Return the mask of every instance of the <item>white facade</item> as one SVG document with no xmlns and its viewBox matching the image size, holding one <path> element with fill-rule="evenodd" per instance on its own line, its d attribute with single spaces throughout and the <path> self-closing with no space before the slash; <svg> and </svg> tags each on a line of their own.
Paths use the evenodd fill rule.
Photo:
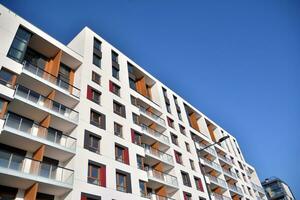
<svg viewBox="0 0 300 200">
<path fill-rule="evenodd" d="M 43 194 L 54 195 L 53 199 L 86 199 L 82 193 L 93 195 L 95 199 L 114 200 L 156 199 L 160 200 L 183 199 L 209 199 L 204 177 L 212 199 L 266 199 L 254 168 L 246 163 L 235 138 L 187 102 L 129 58 L 91 30 L 86 27 L 67 45 L 62 44 L 4 7 L 0 5 L 0 78 L 3 68 L 12 72 L 17 81 L 8 81 L 0 82 L 0 99 L 3 103 L 3 115 L 1 119 L 0 150 L 0 196 L 4 190 L 8 191 L 6 187 L 15 188 L 10 194 L 16 193 L 15 199 L 43 199 Z M 17 31 L 20 26 L 32 34 L 24 52 L 25 57 L 21 61 L 17 62 L 8 56 Z M 94 39 L 101 41 L 101 54 L 101 67 L 93 65 Z M 91 123 L 91 110 L 105 116 L 104 127 L 100 128 Z M 100 167 L 96 173 L 99 178 L 99 183 L 88 183 L 89 163 Z M 220 144 L 198 153 L 201 161 L 202 173 L 198 160 L 197 151 L 226 135 L 231 137 Z M 89 150 L 86 146 L 92 136 L 86 136 L 86 132 L 92 133 L 96 138 L 100 138 L 97 152 Z M 121 111 L 126 117 L 114 113 L 114 100 L 126 107 Z M 63 72 L 60 62 L 70 68 L 66 82 L 61 82 Z M 116 144 L 125 149 L 122 153 L 122 159 L 125 163 L 116 160 Z M 126 175 L 126 186 L 117 180 L 116 170 Z M 122 125 L 122 137 L 115 135 L 114 122 Z M 87 98 L 98 98 L 91 93 L 90 88 L 101 94 L 99 104 Z M 121 87 L 119 96 L 110 91 L 113 87 L 110 81 Z M 140 181 L 144 181 L 148 190 L 143 198 L 140 189 Z M 137 154 L 144 158 L 144 169 L 138 169 Z M 140 133 L 137 144 L 133 143 L 132 129 Z M 91 79 L 93 71 L 101 77 L 100 85 Z M 31 56 L 28 49 L 44 55 L 44 59 Z M 49 132 L 50 127 L 63 132 L 63 134 L 56 133 L 54 138 Z M 186 172 L 190 178 L 185 186 L 181 172 Z M 112 70 L 113 65 L 119 69 L 118 78 L 113 77 Z M 136 90 L 130 88 L 129 77 L 134 77 Z M 47 60 L 43 69 L 32 64 L 41 62 Z M 112 63 L 112 51 L 118 54 L 116 63 Z M 138 124 L 133 121 L 132 112 L 138 116 Z M 194 177 L 198 178 L 202 184 L 197 188 Z M 176 135 L 178 143 L 171 139 L 171 134 Z M 180 132 L 179 124 L 185 128 L 184 134 Z M 166 102 L 170 105 L 171 114 L 167 111 Z M 23 128 L 26 119 L 31 126 Z M 195 169 L 191 169 L 190 159 L 193 161 Z M 128 62 L 133 68 L 129 75 Z M 96 118 L 102 126 L 103 118 Z M 174 128 L 170 127 L 171 122 L 169 118 L 173 120 Z M 177 116 L 180 109 L 182 120 Z M 178 99 L 176 106 L 173 95 Z M 134 106 L 131 97 L 135 97 Z M 175 151 L 182 155 L 175 156 Z M 128 192 L 117 191 L 123 189 Z"/>
</svg>

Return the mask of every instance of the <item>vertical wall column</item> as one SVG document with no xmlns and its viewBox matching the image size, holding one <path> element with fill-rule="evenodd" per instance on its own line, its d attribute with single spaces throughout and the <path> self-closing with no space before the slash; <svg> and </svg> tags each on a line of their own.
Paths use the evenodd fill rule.
<svg viewBox="0 0 300 200">
<path fill-rule="evenodd" d="M 44 70 L 48 73 L 52 74 L 53 76 L 57 77 L 59 72 L 60 63 L 62 55 L 62 50 L 58 50 L 60 51 L 51 59 L 49 61 L 46 65 Z M 47 74 L 44 75 L 47 76 Z"/>
</svg>

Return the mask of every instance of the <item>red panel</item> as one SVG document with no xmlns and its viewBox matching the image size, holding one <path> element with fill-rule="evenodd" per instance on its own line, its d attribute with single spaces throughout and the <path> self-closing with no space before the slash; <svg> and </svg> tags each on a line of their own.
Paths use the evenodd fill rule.
<svg viewBox="0 0 300 200">
<path fill-rule="evenodd" d="M 99 183 L 100 181 L 100 186 L 105 187 L 106 187 L 106 166 L 101 166 L 100 171 L 100 178 Z"/>
<path fill-rule="evenodd" d="M 131 135 L 132 143 L 134 143 L 135 135 L 135 133 L 133 129 L 131 129 Z"/>
<path fill-rule="evenodd" d="M 128 164 L 129 166 L 129 155 L 128 148 L 125 148 L 124 153 L 124 160 L 125 164 Z"/>
<path fill-rule="evenodd" d="M 179 161 L 180 163 L 178 154 L 174 149 L 175 158 L 177 163 L 179 163 Z"/>
<path fill-rule="evenodd" d="M 90 100 L 92 100 L 92 86 L 91 88 L 88 84 L 87 89 L 87 98 Z"/>
<path fill-rule="evenodd" d="M 198 187 L 200 191 L 204 192 L 204 191 L 201 179 L 199 179 L 198 182 Z"/>
<path fill-rule="evenodd" d="M 111 81 L 109 81 L 109 91 L 112 92 L 113 92 L 113 82 Z"/>
<path fill-rule="evenodd" d="M 81 195 L 81 200 L 87 200 L 87 197 L 83 195 Z"/>
</svg>

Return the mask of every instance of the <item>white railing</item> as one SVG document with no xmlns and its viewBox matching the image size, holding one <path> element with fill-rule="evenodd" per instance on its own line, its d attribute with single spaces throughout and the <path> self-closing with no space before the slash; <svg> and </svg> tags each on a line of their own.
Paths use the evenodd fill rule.
<svg viewBox="0 0 300 200">
<path fill-rule="evenodd" d="M 213 196 L 215 200 L 231 200 L 231 198 L 223 195 L 218 194 L 213 192 L 212 194 L 211 192 L 211 196 Z"/>
<path fill-rule="evenodd" d="M 219 171 L 221 171 L 221 166 L 217 163 L 209 160 L 205 158 L 202 158 L 204 162 L 204 164 L 208 165 L 213 168 Z"/>
<path fill-rule="evenodd" d="M 202 144 L 197 142 L 196 144 L 197 144 L 200 146 L 198 147 L 200 151 L 202 149 L 205 151 L 213 155 L 217 155 L 216 154 L 215 150 L 211 147 L 206 148 L 208 147 Z"/>
<path fill-rule="evenodd" d="M 237 177 L 236 173 L 230 170 L 229 170 L 222 168 L 223 172 L 228 175 L 236 179 L 237 179 Z"/>
<path fill-rule="evenodd" d="M 227 186 L 226 181 L 223 180 L 217 177 L 213 176 L 209 174 L 205 175 L 208 177 L 211 182 L 213 182 L 218 185 L 223 186 L 221 187 L 227 188 Z"/>
<path fill-rule="evenodd" d="M 58 166 L 52 165 L 35 160 L 34 160 L 30 158 L 24 157 L 2 150 L 0 150 L 0 168 L 7 169 L 22 173 L 49 179 L 66 184 L 71 185 L 73 184 L 73 177 L 74 173 L 73 170 L 68 169 Z"/>
<path fill-rule="evenodd" d="M 158 140 L 168 144 L 170 143 L 169 140 L 169 138 L 165 135 L 154 130 L 143 124 L 139 125 L 141 126 L 142 131 L 144 131 L 148 133 L 154 137 Z"/>
<path fill-rule="evenodd" d="M 27 61 L 24 61 L 23 66 L 23 70 L 24 70 L 33 74 L 55 85 L 67 92 L 74 96 L 78 98 L 80 97 L 80 89 L 79 89 L 72 85 L 67 82 L 66 82 L 51 74 L 36 66 Z"/>
<path fill-rule="evenodd" d="M 227 184 L 229 189 L 237 193 L 242 194 L 243 194 L 243 193 L 240 187 L 235 185 Z"/>
<path fill-rule="evenodd" d="M 4 129 L 13 129 L 13 131 L 18 131 L 24 134 L 28 134 L 35 137 L 43 139 L 56 144 L 60 146 L 64 147 L 73 151 L 75 151 L 76 145 L 76 139 L 67 135 L 64 134 L 54 129 L 49 129 L 34 123 L 33 122 L 14 114 L 10 113 L 8 113 L 5 120 Z"/>
<path fill-rule="evenodd" d="M 166 174 L 164 173 L 153 169 L 149 169 L 147 172 L 149 178 L 154 178 L 166 183 L 173 186 L 178 187 L 178 182 L 176 177 L 174 176 L 170 176 L 172 175 Z"/>
<path fill-rule="evenodd" d="M 38 105 L 39 106 L 46 108 L 60 115 L 61 117 L 66 118 L 75 122 L 78 122 L 79 114 L 78 112 L 59 103 L 41 95 L 23 86 L 19 85 L 18 85 L 15 92 L 15 96 L 25 100 L 27 100 Z"/>
<path fill-rule="evenodd" d="M 164 126 L 166 125 L 165 120 L 160 117 L 157 115 L 149 111 L 145 108 L 141 106 L 139 106 L 139 108 L 140 112 L 141 112 L 146 115 L 158 122 L 160 124 Z"/>
<path fill-rule="evenodd" d="M 145 152 L 146 153 L 150 154 L 164 161 L 165 162 L 173 165 L 174 163 L 173 158 L 172 156 L 161 151 L 150 146 L 151 145 L 142 144 L 143 148 L 144 146 Z"/>
</svg>

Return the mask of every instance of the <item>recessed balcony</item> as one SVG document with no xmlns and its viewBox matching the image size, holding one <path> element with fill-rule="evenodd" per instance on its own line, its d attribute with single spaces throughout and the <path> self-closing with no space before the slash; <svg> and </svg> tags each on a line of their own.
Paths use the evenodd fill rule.
<svg viewBox="0 0 300 200">
<path fill-rule="evenodd" d="M 3 185 L 12 187 L 16 187 L 20 189 L 26 189 L 33 185 L 35 182 L 39 182 L 39 191 L 41 192 L 45 191 L 54 195 L 62 195 L 66 193 L 72 189 L 74 171 L 63 167 L 52 165 L 35 160 L 31 158 L 25 157 L 20 156 L 4 150 L 0 150 L 0 185 Z"/>
<path fill-rule="evenodd" d="M 229 184 L 227 184 L 230 191 L 232 193 L 239 194 L 237 195 L 243 196 L 243 194 L 242 189 L 238 186 L 234 185 L 227 183 Z"/>
<path fill-rule="evenodd" d="M 170 144 L 170 142 L 168 137 L 162 133 L 159 132 L 143 124 L 140 124 L 141 129 L 141 133 L 142 132 L 149 137 L 150 137 L 154 140 L 152 141 L 156 141 L 156 140 L 163 144 L 167 145 L 168 147 Z"/>
<path fill-rule="evenodd" d="M 46 116 L 50 114 L 52 118 L 51 122 L 54 128 L 61 130 L 65 132 L 68 132 L 75 128 L 77 125 L 79 117 L 79 113 L 76 111 L 62 104 L 52 100 L 38 93 L 23 86 L 18 85 L 14 96 L 14 100 L 9 105 L 8 109 L 13 112 L 34 120 L 39 122 L 43 120 Z"/>
<path fill-rule="evenodd" d="M 238 178 L 235 172 L 232 171 L 224 168 L 222 168 L 222 170 L 224 173 L 224 175 L 235 180 L 236 182 L 238 179 Z"/>
<path fill-rule="evenodd" d="M 218 194 L 213 192 L 212 194 L 211 192 L 211 196 L 212 196 L 214 200 L 231 200 L 231 198 L 224 195 Z"/>
<path fill-rule="evenodd" d="M 220 165 L 217 163 L 213 161 L 209 160 L 205 158 L 201 158 L 202 162 L 201 163 L 210 168 L 218 171 L 221 172 L 222 169 Z"/>
<path fill-rule="evenodd" d="M 157 123 L 162 126 L 166 126 L 165 120 L 158 115 L 153 112 L 152 112 L 148 109 L 144 107 L 140 106 L 139 105 L 139 109 L 142 114 L 147 116 L 148 117 L 149 117 Z"/>
<path fill-rule="evenodd" d="M 159 150 L 159 149 L 154 148 L 149 145 L 145 144 L 142 144 L 145 150 L 145 154 L 147 155 L 145 159 L 145 163 L 147 163 L 152 166 L 160 162 L 162 162 L 164 165 L 164 169 L 166 170 L 170 169 L 175 166 L 174 165 L 173 157 L 170 155 L 164 152 Z"/>
<path fill-rule="evenodd" d="M 227 187 L 226 181 L 219 178 L 211 175 L 209 174 L 205 175 L 207 176 L 211 183 L 211 185 L 213 184 L 214 185 L 217 187 L 218 186 L 224 188 L 222 189 L 226 189 Z M 212 186 L 211 186 L 213 188 L 216 188 Z"/>
<path fill-rule="evenodd" d="M 69 159 L 75 155 L 76 145 L 76 139 L 59 131 L 52 128 L 46 128 L 32 121 L 12 113 L 7 113 L 6 117 L 2 132 L 0 136 L 1 141 L 6 144 L 12 146 L 17 147 L 30 152 L 33 152 L 37 149 L 43 144 L 47 145 L 46 146 L 45 151 L 45 156 L 54 158 L 61 161 L 65 161 Z"/>
<path fill-rule="evenodd" d="M 162 172 L 154 169 L 148 169 L 147 171 L 148 177 L 151 181 L 148 182 L 148 186 L 152 188 L 153 188 L 155 184 L 156 183 L 157 183 L 156 188 L 160 188 L 158 187 L 165 185 L 169 187 L 174 189 L 175 187 L 177 190 L 178 186 L 178 182 L 176 177 Z M 151 182 L 152 180 L 153 182 Z M 155 183 L 153 183 L 154 181 Z"/>
</svg>

